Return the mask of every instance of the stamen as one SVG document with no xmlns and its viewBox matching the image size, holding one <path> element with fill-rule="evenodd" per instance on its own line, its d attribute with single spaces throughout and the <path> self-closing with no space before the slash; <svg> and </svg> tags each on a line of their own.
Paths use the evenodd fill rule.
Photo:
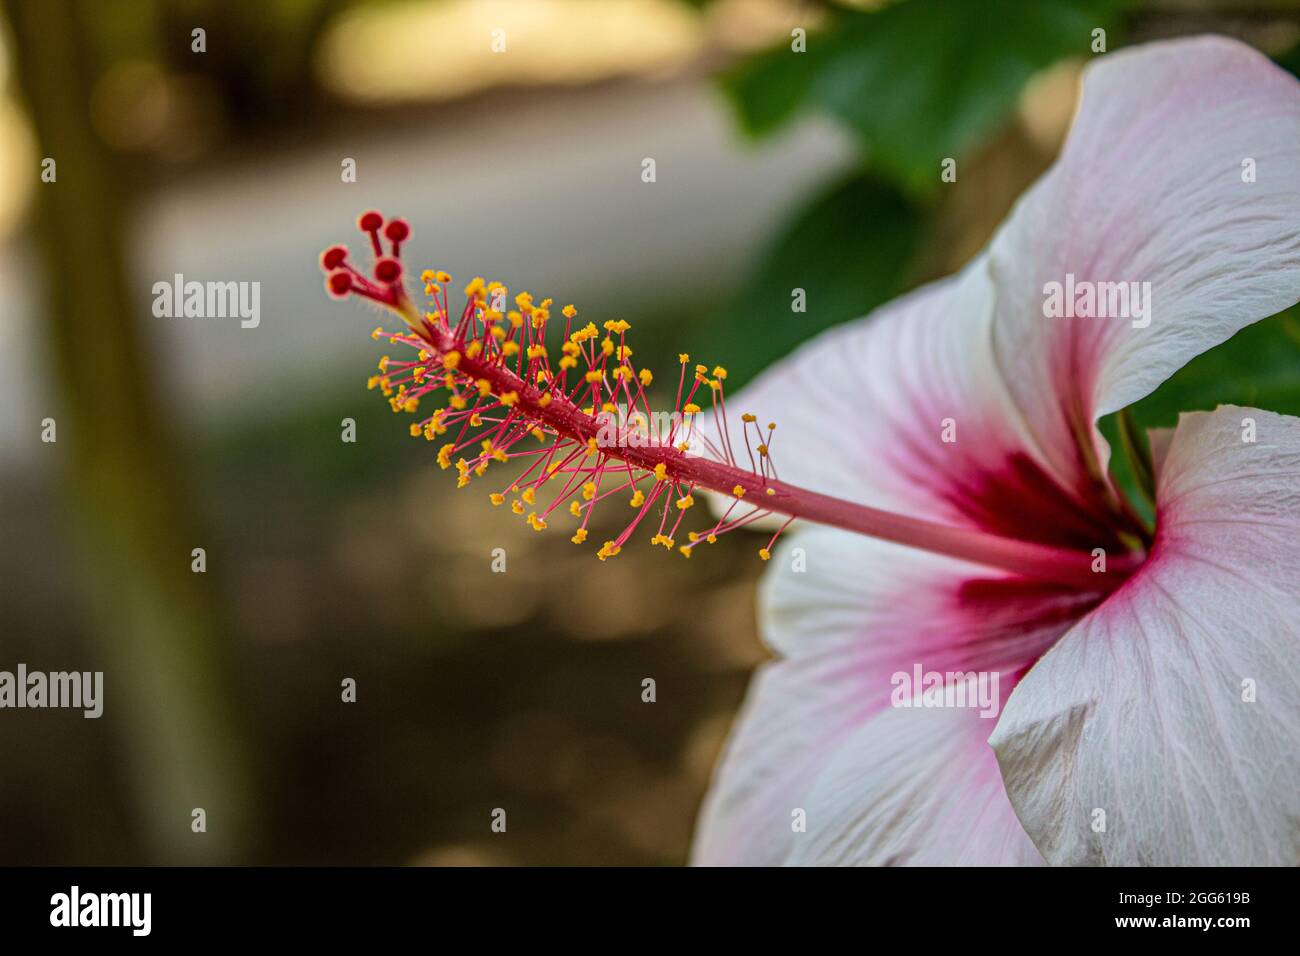
<svg viewBox="0 0 1300 956">
<path fill-rule="evenodd" d="M 667 435 L 660 433 L 646 393 L 653 374 L 635 366 L 622 319 L 575 327 L 576 308 L 565 305 L 562 341 L 554 365 L 546 340 L 553 302 L 520 292 L 508 311 L 506 286 L 477 277 L 465 287 L 466 304 L 453 325 L 448 300 L 449 273 L 427 269 L 420 275 L 432 309 L 421 312 L 405 291 L 401 249 L 412 233 L 406 221 L 364 213 L 357 224 L 370 238 L 375 260 L 370 279 L 351 266 L 345 246 L 332 246 L 320 256 L 331 296 L 355 295 L 378 303 L 401 317 L 407 328 L 393 333 L 376 329 L 372 336 L 409 349 L 410 359 L 384 359 L 369 386 L 380 387 L 395 413 L 417 414 L 424 396 L 446 390 L 448 404 L 411 424 L 411 435 L 431 441 L 457 430 L 436 454 L 441 468 L 456 467 L 461 488 L 486 475 L 491 464 L 532 459 L 523 474 L 489 495 L 495 506 L 514 496 L 510 508 L 540 532 L 558 510 L 582 519 L 571 540 L 583 544 L 595 506 L 611 496 L 624 497 L 635 513 L 621 533 L 598 549 L 601 561 L 619 554 L 641 522 L 657 508 L 660 524 L 650 543 L 675 548 L 683 519 L 694 510 L 696 491 L 710 491 L 733 499 L 723 515 L 702 533 L 692 532 L 678 550 L 689 558 L 696 547 L 775 513 L 787 518 L 758 554 L 767 561 L 780 535 L 798 517 L 1041 580 L 1099 592 L 1113 590 L 1142 559 L 1138 553 L 1111 558 L 1108 572 L 1092 572 L 1092 555 L 911 518 L 779 482 L 771 452 L 775 422 L 761 429 L 754 415 L 741 415 L 741 434 L 749 468 L 740 465 L 728 425 L 724 368 L 695 365 L 690 390 L 685 387 L 690 356 L 680 354 L 681 372 Z M 717 430 L 716 443 L 694 429 L 703 404 L 702 388 L 708 390 Z M 548 503 L 538 500 L 561 475 L 559 489 Z M 390 244 L 390 255 L 383 255 L 380 232 Z M 697 443 L 714 457 L 690 453 Z"/>
</svg>

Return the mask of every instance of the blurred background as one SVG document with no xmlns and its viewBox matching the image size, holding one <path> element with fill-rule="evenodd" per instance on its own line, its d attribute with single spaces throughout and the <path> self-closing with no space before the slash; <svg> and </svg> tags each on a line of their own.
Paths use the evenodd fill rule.
<svg viewBox="0 0 1300 956">
<path fill-rule="evenodd" d="M 682 864 L 710 770 L 762 651 L 754 622 L 755 541 L 732 535 L 689 564 L 645 544 L 602 564 L 559 532 L 537 535 L 475 493 L 462 495 L 365 382 L 382 350 L 368 336 L 374 317 L 326 299 L 315 256 L 335 240 L 361 250 L 354 217 L 372 206 L 413 223 L 406 260 L 576 303 L 585 318 L 630 320 L 643 365 L 673 368 L 677 351 L 727 366 L 736 385 L 817 332 L 960 265 L 983 244 L 1019 193 L 1050 164 L 1068 125 L 1083 64 L 1127 43 L 1211 31 L 1242 37 L 1293 70 L 1300 62 L 1300 5 L 1290 0 L 901 0 L 893 3 L 701 0 L 3 0 L 0 47 L 0 670 L 104 670 L 105 716 L 62 710 L 0 710 L 0 864 Z M 1300 414 L 1300 325 L 1283 313 L 1195 361 L 1134 411 L 1148 425 L 1228 399 Z M 261 321 L 155 317 L 152 286 L 179 273 L 189 280 L 261 282 Z M 490 572 L 492 549 L 506 549 L 508 573 Z M 493 809 L 507 810 L 507 834 L 490 831 Z M 206 810 L 207 832 L 191 832 L 192 809 Z M 806 290 L 807 312 L 791 312 L 793 289 Z M 657 702 L 642 702 L 643 678 L 656 680 Z M 340 699 L 345 678 L 356 680 L 356 703 Z M 192 571 L 193 548 L 205 549 L 206 571 Z M 947 158 L 957 160 L 955 183 L 939 176 Z"/>
</svg>

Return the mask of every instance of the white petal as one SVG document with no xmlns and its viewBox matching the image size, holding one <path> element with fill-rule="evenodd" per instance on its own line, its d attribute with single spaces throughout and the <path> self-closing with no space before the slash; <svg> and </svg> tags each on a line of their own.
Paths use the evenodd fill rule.
<svg viewBox="0 0 1300 956">
<path fill-rule="evenodd" d="M 1248 325 L 1300 301 L 1300 83 L 1255 50 L 1226 38 L 1207 37 L 1152 44 L 1099 57 L 1086 73 L 1079 110 L 1058 163 L 1022 199 L 990 247 L 990 267 L 996 288 L 995 349 L 1003 374 L 1038 443 L 1064 481 L 1077 472 L 1079 437 L 1093 439 L 1085 453 L 1104 461 L 1108 451 L 1091 423 L 1147 395 L 1187 361 Z M 1137 328 L 1146 318 L 1065 318 L 1044 316 L 1047 283 L 1066 283 L 1068 274 L 1078 283 L 1150 283 L 1149 326 Z M 1243 182 L 1244 163 L 1253 163 L 1255 181 Z"/>
<path fill-rule="evenodd" d="M 812 527 L 777 550 L 765 581 L 760 619 L 766 640 L 787 658 L 766 666 L 755 681 L 702 812 L 695 843 L 694 862 L 708 864 L 766 864 L 809 860 L 808 853 L 842 862 L 896 862 L 962 858 L 972 862 L 1007 862 L 1029 846 L 1005 798 L 987 738 L 994 722 L 966 711 L 933 719 L 926 710 L 891 708 L 892 675 L 919 665 L 926 671 L 998 671 L 1000 690 L 1009 690 L 1018 671 L 1054 641 L 1086 608 L 1078 596 L 984 572 L 979 567 L 827 528 Z M 855 786 L 871 784 L 881 811 L 898 800 L 917 801 L 928 813 L 886 822 L 868 814 L 869 806 L 839 799 L 850 776 Z M 792 812 L 808 812 L 808 833 L 792 831 Z M 928 753 L 936 752 L 953 774 L 937 776 Z M 900 736 L 923 746 L 906 752 L 894 751 Z M 870 821 L 872 839 L 858 839 L 863 821 Z M 869 751 L 877 756 L 858 768 L 856 763 Z M 953 800 L 954 787 L 966 793 L 965 799 Z M 854 836 L 834 837 L 835 826 Z"/>
<path fill-rule="evenodd" d="M 1016 818 L 1006 795 L 994 754 L 986 741 L 994 722 L 970 708 L 889 708 L 883 710 L 838 747 L 832 760 L 822 769 L 806 799 L 807 832 L 793 835 L 788 863 L 795 865 L 1037 865 L 1044 862 Z"/>
<path fill-rule="evenodd" d="M 1060 864 L 1300 864 L 1300 638 L 1296 627 L 1300 615 L 1300 419 L 1249 409 L 1225 407 L 1181 417 L 1158 476 L 1159 522 L 1152 556 L 1132 579 L 1061 639 L 1016 687 L 992 737 L 1010 798 L 1037 847 L 1050 862 Z M 1258 443 L 1242 442 L 1244 418 L 1256 421 Z M 1093 827 L 1104 812 L 1105 832 Z"/>
</svg>

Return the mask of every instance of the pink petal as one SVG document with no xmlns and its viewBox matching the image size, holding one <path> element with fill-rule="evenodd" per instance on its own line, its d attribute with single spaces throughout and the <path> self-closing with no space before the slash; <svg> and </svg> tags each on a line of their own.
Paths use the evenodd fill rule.
<svg viewBox="0 0 1300 956">
<path fill-rule="evenodd" d="M 1083 452 L 1105 464 L 1108 450 L 1091 423 L 1149 393 L 1183 364 L 1244 327 L 1300 301 L 1300 83 L 1248 46 L 1224 38 L 1208 37 L 1151 44 L 1098 58 L 1085 74 L 1081 104 L 1065 147 L 1055 166 L 1025 195 L 992 243 L 989 262 L 996 290 L 995 346 L 998 363 L 1016 403 L 1056 476 L 1087 493 L 1086 470 L 1080 471 L 1080 437 L 1090 441 Z M 1152 308 L 1147 328 L 1133 327 L 1146 319 L 1045 317 L 1045 285 L 1064 282 L 1071 273 L 1077 282 L 1149 282 Z M 1253 160 L 1256 181 L 1243 183 L 1243 161 Z"/>
<path fill-rule="evenodd" d="M 943 711 L 891 708 L 892 674 L 921 665 L 925 671 L 998 671 L 1001 691 L 1009 692 L 1018 674 L 1096 600 L 983 572 L 975 566 L 827 528 L 811 527 L 777 551 L 765 581 L 760 611 L 764 637 L 785 659 L 766 666 L 756 679 L 701 814 L 693 860 L 705 864 L 766 864 L 820 861 L 871 863 L 953 860 L 991 864 L 1037 859 L 1007 803 L 987 739 L 994 723 L 971 710 Z M 792 832 L 792 811 L 808 812 L 808 832 Z M 794 571 L 795 548 L 802 549 L 806 571 Z M 856 802 L 849 791 L 860 785 L 866 796 Z M 894 813 L 905 804 L 915 811 Z"/>
<path fill-rule="evenodd" d="M 1152 557 L 1129 582 L 1078 624 L 1030 670 L 1013 693 L 992 737 L 1011 801 L 1039 850 L 1053 864 L 1300 864 L 1300 638 L 1296 629 L 1300 611 L 1300 419 L 1249 409 L 1222 406 L 1215 413 L 1184 414 L 1169 445 L 1158 477 L 1159 523 Z M 1242 442 L 1243 418 L 1256 422 L 1258 443 Z M 1245 681 L 1254 681 L 1257 700 L 1244 701 Z M 1098 810 L 1105 812 L 1105 832 L 1092 828 Z"/>
<path fill-rule="evenodd" d="M 782 480 L 851 500 L 925 518 L 1068 547 L 1122 549 L 1114 528 L 1123 522 L 1107 485 L 1077 496 L 1049 474 L 1002 381 L 992 349 L 993 289 L 982 257 L 957 276 L 927 286 L 880 309 L 866 320 L 834 328 L 806 345 L 728 402 L 730 416 L 754 413 L 762 424 L 777 422 L 772 454 Z M 696 434 L 716 440 L 717 421 L 705 417 Z"/>
<path fill-rule="evenodd" d="M 1300 297 L 1300 85 L 1254 50 L 1221 37 L 1154 44 L 1100 57 L 1086 75 L 1080 112 L 1058 163 L 1021 201 L 990 247 L 959 275 L 925 287 L 858 321 L 831 330 L 809 343 L 728 402 L 730 413 L 750 412 L 778 424 L 773 450 L 781 478 L 828 493 L 917 516 L 1068 547 L 1120 551 L 1116 529 L 1136 530 L 1105 474 L 1109 451 L 1092 423 L 1146 394 L 1192 357 Z M 1082 282 L 1150 281 L 1154 315 L 1148 328 L 1134 328 L 1131 320 L 1047 318 L 1043 313 L 1045 283 L 1064 280 L 1068 272 Z M 1255 160 L 1256 182 L 1242 182 L 1242 160 Z M 697 433 L 712 440 L 717 425 L 706 417 Z M 946 421 L 955 426 L 956 442 L 943 442 Z"/>
</svg>

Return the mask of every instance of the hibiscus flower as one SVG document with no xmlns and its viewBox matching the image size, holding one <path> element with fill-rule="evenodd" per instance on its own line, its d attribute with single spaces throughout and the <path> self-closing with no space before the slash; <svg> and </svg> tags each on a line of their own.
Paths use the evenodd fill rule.
<svg viewBox="0 0 1300 956">
<path fill-rule="evenodd" d="M 797 524 L 774 554 L 760 594 L 761 635 L 776 657 L 757 674 L 701 812 L 693 858 L 710 864 L 1296 864 L 1300 847 L 1300 419 L 1237 406 L 1182 414 L 1176 428 L 1150 434 L 1155 510 L 1153 529 L 1134 512 L 1108 475 L 1109 449 L 1095 423 L 1146 395 L 1193 357 L 1300 299 L 1300 85 L 1258 53 L 1226 38 L 1198 38 L 1110 53 L 1088 69 L 1072 130 L 1055 166 L 1023 197 L 985 251 L 962 271 L 813 340 L 727 403 L 780 423 L 783 481 L 879 509 L 1024 545 L 1024 568 L 956 557 L 820 524 Z M 1047 290 L 1068 284 L 1149 282 L 1149 312 L 1143 320 L 1046 315 Z M 996 719 L 974 707 L 926 706 L 919 689 L 899 707 L 898 677 L 923 668 L 952 683 L 971 673 L 994 678 Z M 1032 570 L 1038 546 L 1105 562 L 1096 584 Z"/>
</svg>

